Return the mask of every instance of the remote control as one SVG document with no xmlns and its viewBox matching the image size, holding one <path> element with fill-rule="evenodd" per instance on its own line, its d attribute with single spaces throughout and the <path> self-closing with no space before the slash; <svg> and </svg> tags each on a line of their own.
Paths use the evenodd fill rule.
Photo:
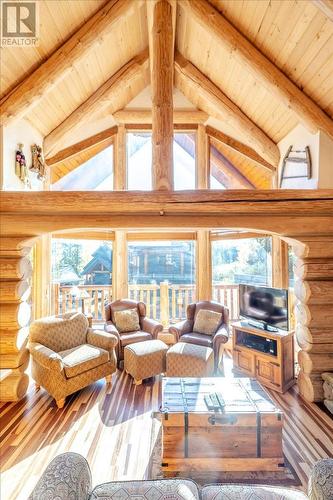
<svg viewBox="0 0 333 500">
<path fill-rule="evenodd" d="M 209 395 L 205 395 L 204 398 L 206 405 L 208 409 L 208 410 L 213 411 L 214 411 L 214 406 Z"/>
<path fill-rule="evenodd" d="M 214 407 L 214 411 L 216 411 L 220 410 L 220 405 L 216 394 L 215 393 L 211 393 L 213 394 L 210 394 L 210 396 L 212 403 Z"/>
<path fill-rule="evenodd" d="M 222 393 L 216 393 L 216 397 L 217 397 L 221 410 L 222 408 L 222 411 L 225 406 L 225 402 L 221 394 Z"/>
</svg>

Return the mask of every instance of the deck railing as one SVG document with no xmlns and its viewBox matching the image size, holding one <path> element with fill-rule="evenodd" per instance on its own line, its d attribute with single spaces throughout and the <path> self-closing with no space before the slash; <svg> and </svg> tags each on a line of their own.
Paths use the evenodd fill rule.
<svg viewBox="0 0 333 500">
<path fill-rule="evenodd" d="M 213 298 L 214 300 L 227 306 L 229 310 L 229 319 L 232 321 L 239 319 L 239 285 L 235 284 L 213 284 Z"/>
<path fill-rule="evenodd" d="M 84 300 L 84 312 L 92 316 L 94 322 L 104 321 L 104 307 L 106 303 L 112 300 L 112 285 L 79 285 L 77 288 L 81 291 L 83 290 L 88 293 L 89 297 Z M 82 300 L 77 296 L 73 296 L 71 293 L 72 286 L 61 286 L 58 284 L 53 284 L 53 294 L 54 314 L 63 314 L 72 310 L 82 310 Z"/>
<path fill-rule="evenodd" d="M 181 320 L 186 317 L 186 309 L 188 305 L 196 300 L 196 286 L 192 285 L 182 284 L 172 285 L 166 282 L 158 284 L 129 284 L 129 298 L 137 301 L 141 301 L 145 303 L 147 307 L 147 316 L 151 318 L 161 320 L 164 326 Z M 88 298 L 84 299 L 84 312 L 92 316 L 94 322 L 100 322 L 104 321 L 104 307 L 106 303 L 112 300 L 112 285 L 78 285 L 79 290 L 84 290 L 89 294 Z M 71 295 L 72 286 L 61 286 L 55 283 L 53 286 L 53 301 L 55 314 L 62 314 L 74 310 L 81 310 L 82 303 L 82 299 Z M 213 284 L 213 299 L 225 305 L 228 307 L 230 320 L 238 319 L 239 312 L 238 295 L 238 285 Z"/>
</svg>

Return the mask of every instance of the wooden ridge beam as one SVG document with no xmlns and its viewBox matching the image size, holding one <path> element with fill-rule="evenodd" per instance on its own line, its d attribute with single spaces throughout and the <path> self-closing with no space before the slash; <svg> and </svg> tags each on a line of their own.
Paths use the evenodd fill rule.
<svg viewBox="0 0 333 500">
<path fill-rule="evenodd" d="M 149 46 L 151 77 L 152 109 L 152 166 L 153 190 L 173 190 L 173 79 L 174 63 L 175 7 L 167 0 L 159 0 L 151 2 L 147 2 L 147 12 L 149 39 Z"/>
<path fill-rule="evenodd" d="M 44 151 L 46 156 L 51 154 L 68 133 L 72 131 L 86 121 L 87 117 L 104 108 L 109 105 L 113 96 L 122 91 L 124 85 L 129 86 L 133 80 L 141 76 L 143 72 L 148 66 L 148 51 L 147 49 L 142 52 L 133 58 L 124 65 L 101 86 L 85 101 L 70 114 L 67 118 L 45 137 L 44 142 Z"/>
<path fill-rule="evenodd" d="M 222 44 L 228 48 L 245 68 L 251 74 L 263 84 L 268 91 L 282 102 L 286 107 L 294 112 L 298 118 L 312 133 L 316 133 L 319 129 L 325 132 L 333 139 L 333 120 L 276 66 L 227 21 L 207 0 L 184 0 L 180 5 L 185 5 L 188 11 L 195 19 L 198 23 L 202 26 Z"/>
<path fill-rule="evenodd" d="M 76 155 L 85 151 L 92 147 L 102 143 L 116 134 L 118 130 L 118 126 L 114 126 L 87 138 L 60 151 L 52 157 L 46 159 L 48 166 L 53 166 L 64 161 L 69 159 Z"/>
<path fill-rule="evenodd" d="M 259 154 L 270 164 L 277 167 L 280 157 L 280 153 L 276 144 L 254 123 L 209 79 L 194 66 L 191 62 L 187 60 L 178 52 L 175 53 L 175 81 L 176 87 L 188 98 L 192 98 L 188 90 L 193 86 L 198 94 L 202 99 L 202 107 L 204 111 L 220 120 L 225 120 L 236 130 L 240 130 L 246 137 L 248 141 Z M 205 108 L 205 102 L 211 104 Z"/>
<path fill-rule="evenodd" d="M 71 71 L 75 62 L 81 58 L 97 44 L 100 43 L 101 39 L 113 29 L 114 24 L 120 21 L 128 13 L 135 3 L 130 0 L 110 0 L 97 12 L 43 63 L 8 94 L 1 100 L 1 108 L 2 122 L 5 126 L 14 119 L 18 119 L 26 114 L 42 99 L 43 95 L 50 91 L 67 73 Z"/>
<path fill-rule="evenodd" d="M 250 159 L 259 165 L 267 169 L 271 172 L 275 172 L 277 168 L 269 163 L 251 148 L 235 139 L 214 128 L 210 126 L 207 126 L 206 129 L 207 134 L 225 145 L 229 148 L 239 153 L 243 156 Z"/>
<path fill-rule="evenodd" d="M 135 124 L 133 125 L 148 124 L 152 124 L 152 109 L 124 109 L 119 111 L 118 111 L 113 114 L 114 119 L 120 124 L 124 124 L 128 125 Z M 173 124 L 197 124 L 206 122 L 209 118 L 208 114 L 202 111 L 194 109 L 195 110 L 187 109 L 173 109 Z"/>
</svg>

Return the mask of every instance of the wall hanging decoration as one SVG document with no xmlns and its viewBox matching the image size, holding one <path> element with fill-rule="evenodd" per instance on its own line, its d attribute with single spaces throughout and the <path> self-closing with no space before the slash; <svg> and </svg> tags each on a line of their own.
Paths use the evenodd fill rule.
<svg viewBox="0 0 333 500">
<path fill-rule="evenodd" d="M 35 144 L 31 146 L 32 160 L 32 164 L 29 170 L 37 173 L 37 178 L 40 180 L 45 180 L 46 176 L 46 167 L 42 152 L 42 148 Z"/>
<path fill-rule="evenodd" d="M 280 187 L 281 189 L 284 180 L 289 179 L 300 179 L 302 178 L 311 179 L 312 173 L 312 168 L 310 151 L 309 146 L 306 146 L 304 150 L 293 150 L 293 146 L 290 146 L 287 151 L 284 158 L 283 158 L 281 175 L 280 178 Z"/>
<path fill-rule="evenodd" d="M 26 163 L 26 159 L 23 150 L 24 145 L 22 144 L 18 144 L 18 149 L 16 150 L 15 167 L 15 173 L 19 178 L 25 185 L 30 186 L 30 182 L 29 178 L 28 169 Z"/>
</svg>

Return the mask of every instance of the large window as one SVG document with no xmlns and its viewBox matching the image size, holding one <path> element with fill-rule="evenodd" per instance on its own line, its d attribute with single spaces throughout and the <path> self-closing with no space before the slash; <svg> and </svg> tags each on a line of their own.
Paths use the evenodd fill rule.
<svg viewBox="0 0 333 500">
<path fill-rule="evenodd" d="M 152 148 L 151 133 L 143 132 L 127 132 L 127 186 L 128 190 L 144 190 L 148 191 L 152 189 Z"/>
<path fill-rule="evenodd" d="M 174 177 L 174 190 L 194 190 L 196 187 L 196 173 L 195 158 L 196 136 L 195 132 L 178 133 L 174 133 L 173 149 Z"/>
<path fill-rule="evenodd" d="M 288 250 L 288 266 L 289 284 L 289 288 L 294 288 L 295 280 L 295 274 L 296 256 L 293 251 L 291 247 L 289 245 Z"/>
<path fill-rule="evenodd" d="M 270 286 L 272 282 L 272 268 L 271 241 L 271 237 L 261 237 L 257 238 L 227 239 L 213 241 L 212 245 L 213 283 L 234 284 L 245 283 Z"/>
<path fill-rule="evenodd" d="M 185 318 L 187 305 L 195 299 L 195 245 L 193 241 L 147 241 L 143 242 L 129 242 L 128 247 L 128 272 L 129 296 L 135 300 L 141 300 L 146 303 L 150 317 L 162 319 L 165 323 L 169 321 L 173 322 Z"/>
<path fill-rule="evenodd" d="M 226 189 L 229 185 L 228 177 L 225 171 L 225 165 L 223 162 L 223 158 L 222 156 L 213 144 L 210 143 L 209 153 L 210 163 L 210 177 L 209 182 L 210 189 Z"/>
<path fill-rule="evenodd" d="M 261 237 L 259 238 L 223 239 L 212 241 L 212 264 L 213 286 L 213 298 L 219 302 L 223 303 L 228 307 L 231 321 L 239 318 L 238 287 L 240 283 L 271 286 L 272 282 L 272 270 L 271 237 Z"/>
<path fill-rule="evenodd" d="M 127 132 L 127 186 L 128 190 L 152 190 L 152 147 L 151 132 L 141 132 Z M 195 189 L 196 185 L 195 162 L 195 151 L 196 137 L 195 133 L 188 132 L 174 133 L 173 148 L 173 181 L 175 190 L 189 190 Z"/>
<path fill-rule="evenodd" d="M 53 295 L 54 313 L 64 313 L 73 310 L 80 310 L 91 315 L 95 321 L 102 321 L 105 302 L 111 299 L 112 295 L 112 246 L 109 241 L 54 238 L 52 242 L 52 275 Z"/>
<path fill-rule="evenodd" d="M 68 160 L 64 164 L 52 166 L 52 174 L 55 180 L 52 185 L 52 189 L 61 191 L 72 190 L 103 190 L 105 191 L 113 189 L 113 145 L 110 145 L 92 157 L 82 163 L 82 156 L 85 157 L 84 153 Z"/>
</svg>

